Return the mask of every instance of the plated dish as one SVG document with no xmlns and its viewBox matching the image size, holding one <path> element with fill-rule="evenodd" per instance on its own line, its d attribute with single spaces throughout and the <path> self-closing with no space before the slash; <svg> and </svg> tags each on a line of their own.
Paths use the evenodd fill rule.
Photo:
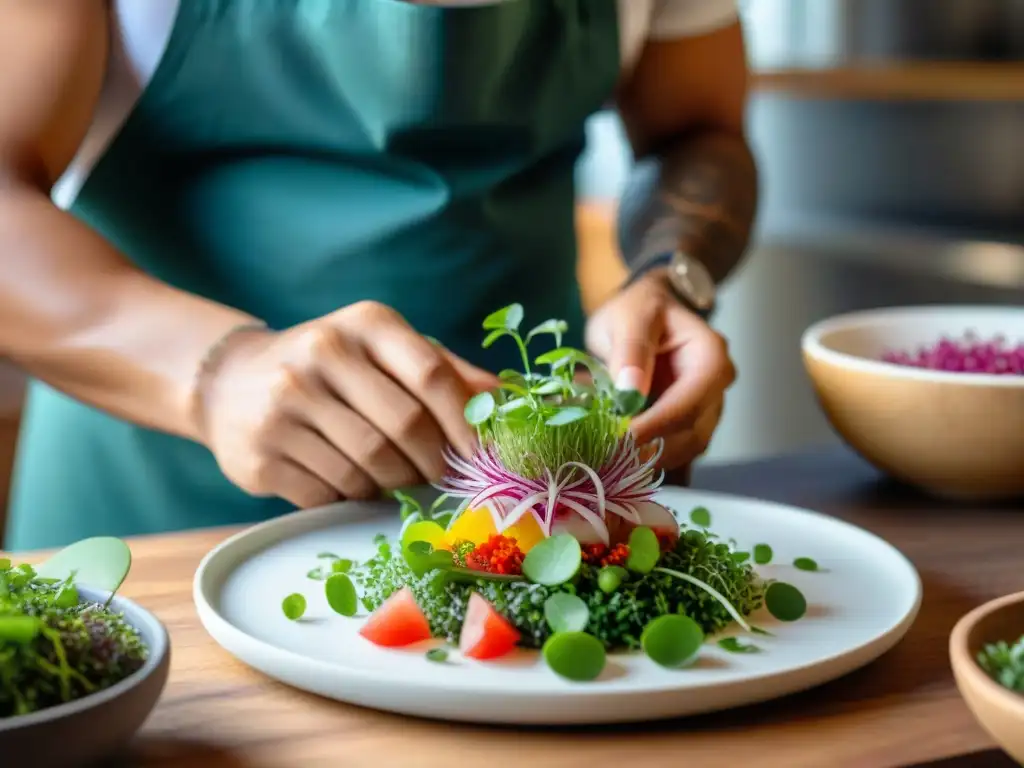
<svg viewBox="0 0 1024 768">
<path fill-rule="evenodd" d="M 900 638 L 917 612 L 921 587 L 913 568 L 893 548 L 859 529 L 813 513 L 750 500 L 663 487 L 656 467 L 660 445 L 637 446 L 628 432 L 629 419 L 644 403 L 637 393 L 616 391 L 601 363 L 560 343 L 565 324 L 552 320 L 521 334 L 522 310 L 515 304 L 486 319 L 487 345 L 503 339 L 520 347 L 523 369 L 500 374 L 504 385 L 469 402 L 465 417 L 479 429 L 480 447 L 475 456 L 448 455 L 450 470 L 431 498 L 398 493 L 395 503 L 350 503 L 299 513 L 260 525 L 227 541 L 207 556 L 196 575 L 195 596 L 200 618 L 217 641 L 251 665 L 285 682 L 335 698 L 412 714 L 477 721 L 529 723 L 604 722 L 686 714 L 771 698 L 844 673 L 872 659 Z M 547 336 L 554 349 L 535 356 L 529 342 Z"/>
</svg>

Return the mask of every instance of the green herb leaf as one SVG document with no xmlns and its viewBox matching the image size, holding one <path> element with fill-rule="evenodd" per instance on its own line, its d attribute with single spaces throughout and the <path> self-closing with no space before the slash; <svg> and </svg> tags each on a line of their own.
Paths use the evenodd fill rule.
<svg viewBox="0 0 1024 768">
<path fill-rule="evenodd" d="M 818 571 L 819 567 L 816 561 L 810 558 L 802 557 L 794 559 L 793 564 L 797 569 L 810 572 Z"/>
<path fill-rule="evenodd" d="M 548 597 L 544 604 L 544 616 L 553 632 L 581 632 L 585 630 L 589 621 L 589 610 L 586 603 L 576 595 L 559 591 Z"/>
<path fill-rule="evenodd" d="M 377 534 L 373 539 L 373 544 L 378 548 L 388 543 L 387 535 L 382 534 Z"/>
<path fill-rule="evenodd" d="M 348 573 L 354 565 L 353 561 L 348 559 L 339 558 L 332 563 L 331 568 L 333 573 Z"/>
<path fill-rule="evenodd" d="M 615 393 L 615 406 L 618 413 L 623 416 L 633 416 L 642 411 L 646 403 L 646 396 L 637 390 L 620 390 Z"/>
<path fill-rule="evenodd" d="M 634 529 L 631 533 L 628 540 L 629 554 L 625 565 L 629 570 L 643 574 L 651 572 L 656 566 L 661 555 L 660 543 L 654 531 L 648 527 L 641 526 Z"/>
<path fill-rule="evenodd" d="M 425 655 L 426 659 L 429 661 L 437 663 L 443 663 L 448 660 L 449 654 L 445 648 L 434 648 L 427 651 Z"/>
<path fill-rule="evenodd" d="M 520 325 L 524 317 L 524 310 L 521 304 L 514 303 L 488 315 L 483 322 L 483 328 L 487 330 L 493 330 L 502 329 L 510 331 L 518 331 Z"/>
<path fill-rule="evenodd" d="M 805 615 L 807 607 L 806 599 L 803 595 L 795 586 L 782 582 L 773 582 L 768 587 L 765 594 L 765 605 L 772 616 L 781 621 L 790 622 L 798 620 Z"/>
<path fill-rule="evenodd" d="M 583 632 L 568 632 L 552 634 L 543 645 L 542 654 L 549 667 L 557 674 L 571 681 L 584 682 L 596 679 L 603 671 L 606 661 L 606 652 L 604 646 L 597 638 Z"/>
<path fill-rule="evenodd" d="M 526 397 L 519 397 L 502 404 L 502 405 L 498 407 L 498 411 L 504 414 L 509 413 L 528 407 L 531 403 Z"/>
<path fill-rule="evenodd" d="M 290 620 L 294 621 L 300 619 L 305 613 L 307 606 L 307 602 L 305 597 L 298 593 L 293 593 L 282 600 L 282 610 L 285 616 Z"/>
<path fill-rule="evenodd" d="M 751 626 L 750 631 L 754 634 L 765 636 L 774 637 L 774 634 L 769 631 L 759 627 L 755 626 Z"/>
<path fill-rule="evenodd" d="M 30 643 L 39 634 L 43 625 L 41 620 L 35 616 L 21 615 L 0 616 L 0 642 L 9 642 L 14 644 L 23 645 Z"/>
<path fill-rule="evenodd" d="M 736 564 L 742 564 L 746 562 L 750 559 L 750 553 L 746 552 L 733 552 L 731 556 L 733 560 Z"/>
<path fill-rule="evenodd" d="M 766 544 L 757 544 L 753 549 L 754 562 L 760 565 L 767 565 L 772 561 L 774 554 L 772 548 Z"/>
<path fill-rule="evenodd" d="M 759 652 L 760 648 L 752 644 L 746 643 L 735 637 L 729 637 L 718 640 L 718 646 L 729 653 L 740 654 L 750 654 Z"/>
<path fill-rule="evenodd" d="M 488 391 L 478 394 L 471 398 L 465 407 L 464 414 L 466 421 L 471 425 L 478 426 L 484 423 L 493 415 L 496 405 L 494 397 L 492 393 Z"/>
<path fill-rule="evenodd" d="M 690 514 L 690 519 L 693 524 L 701 528 L 708 529 L 711 525 L 711 514 L 705 507 L 697 507 L 692 510 Z"/>
<path fill-rule="evenodd" d="M 579 570 L 582 560 L 582 553 L 578 539 L 567 534 L 559 534 L 544 539 L 529 550 L 522 563 L 523 574 L 532 582 L 546 586 L 556 586 L 567 582 L 574 578 Z"/>
<path fill-rule="evenodd" d="M 11 561 L 6 558 L 0 558 L 0 571 L 10 570 L 11 566 Z"/>
<path fill-rule="evenodd" d="M 509 335 L 509 331 L 504 328 L 492 331 L 487 335 L 482 343 L 482 347 L 486 349 L 491 347 L 497 340 L 505 336 Z"/>
<path fill-rule="evenodd" d="M 336 573 L 328 578 L 325 584 L 325 592 L 327 601 L 332 610 L 341 615 L 348 617 L 354 616 L 358 610 L 358 596 L 354 584 L 346 574 Z"/>
<path fill-rule="evenodd" d="M 56 579 L 62 581 L 72 576 L 76 583 L 89 586 L 113 594 L 120 588 L 131 567 L 131 551 L 124 541 L 111 537 L 95 537 L 76 542 L 61 550 L 35 569 L 35 574 L 41 577 Z"/>
<path fill-rule="evenodd" d="M 568 331 L 568 323 L 563 320 L 555 319 L 549 319 L 530 330 L 526 337 L 527 344 L 535 337 L 542 334 L 551 334 L 555 336 L 555 342 L 556 346 L 561 346 L 562 335 Z"/>
<path fill-rule="evenodd" d="M 582 353 L 578 350 L 568 347 L 558 347 L 547 352 L 535 358 L 534 362 L 538 365 L 557 365 L 566 362 L 574 361 L 580 358 Z"/>
<path fill-rule="evenodd" d="M 319 567 L 307 571 L 306 577 L 311 580 L 322 581 L 327 577 L 324 571 Z"/>
<path fill-rule="evenodd" d="M 676 614 L 666 614 L 651 621 L 644 630 L 641 637 L 641 646 L 648 657 L 661 666 L 669 668 L 678 668 L 689 665 L 696 659 L 705 640 L 704 632 L 696 622 L 687 616 Z"/>
<path fill-rule="evenodd" d="M 77 606 L 79 602 L 79 592 L 72 583 L 66 583 L 57 593 L 54 598 L 54 603 L 58 608 L 67 609 Z"/>
<path fill-rule="evenodd" d="M 530 393 L 541 396 L 545 396 L 557 394 L 563 391 L 564 384 L 560 381 L 550 380 L 531 388 Z"/>
<path fill-rule="evenodd" d="M 607 594 L 614 593 L 628 576 L 628 570 L 619 566 L 607 566 L 600 569 L 598 576 L 598 586 L 601 591 Z"/>
<path fill-rule="evenodd" d="M 571 406 L 558 409 L 555 414 L 546 420 L 545 424 L 548 426 L 560 426 L 570 424 L 585 418 L 590 415 L 586 409 L 575 406 Z"/>
</svg>

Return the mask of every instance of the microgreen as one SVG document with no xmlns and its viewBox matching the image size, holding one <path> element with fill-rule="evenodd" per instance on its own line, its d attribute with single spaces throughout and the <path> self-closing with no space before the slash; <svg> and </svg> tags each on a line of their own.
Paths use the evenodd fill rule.
<svg viewBox="0 0 1024 768">
<path fill-rule="evenodd" d="M 403 546 L 402 551 L 406 563 L 415 576 L 420 577 L 433 570 L 449 570 L 455 565 L 451 552 L 444 550 L 435 550 L 431 542 L 421 541 L 413 541 Z"/>
<path fill-rule="evenodd" d="M 544 539 L 532 548 L 525 556 L 522 566 L 523 573 L 531 582 L 547 586 L 556 586 L 569 581 L 575 577 L 580 568 L 582 560 L 582 552 L 578 539 L 568 534 L 559 534 Z"/>
<path fill-rule="evenodd" d="M 293 593 L 284 598 L 282 602 L 282 610 L 287 619 L 294 621 L 300 619 L 305 613 L 307 605 L 306 598 L 301 594 L 297 593 Z"/>
<path fill-rule="evenodd" d="M 753 549 L 753 555 L 755 563 L 759 565 L 768 565 L 772 560 L 774 555 L 771 547 L 766 544 L 757 544 Z"/>
<path fill-rule="evenodd" d="M 760 652 L 760 648 L 752 644 L 744 642 L 738 638 L 732 637 L 727 637 L 719 640 L 717 644 L 721 648 L 729 653 L 738 654 L 751 654 Z"/>
<path fill-rule="evenodd" d="M 814 572 L 819 570 L 819 565 L 815 560 L 805 557 L 799 557 L 794 560 L 793 564 L 797 569 L 810 572 Z"/>
<path fill-rule="evenodd" d="M 790 622 L 798 620 L 805 615 L 807 607 L 806 599 L 803 595 L 795 586 L 782 582 L 772 582 L 768 587 L 765 594 L 765 604 L 772 616 L 781 621 Z"/>
<path fill-rule="evenodd" d="M 711 515 L 708 509 L 701 507 L 697 507 L 690 512 L 690 519 L 693 524 L 701 528 L 707 529 L 711 527 Z"/>
<path fill-rule="evenodd" d="M 429 661 L 437 663 L 443 663 L 447 661 L 449 656 L 447 649 L 443 648 L 435 648 L 428 650 L 425 654 L 425 658 Z"/>
<path fill-rule="evenodd" d="M 508 469 L 526 478 L 541 478 L 545 472 L 575 461 L 590 467 L 600 467 L 609 456 L 626 427 L 625 420 L 643 407 L 644 399 L 638 392 L 616 390 L 605 366 L 584 351 L 561 345 L 569 326 L 563 320 L 552 319 L 542 322 L 523 335 L 520 329 L 524 316 L 522 305 L 512 304 L 489 315 L 482 324 L 486 334 L 483 345 L 486 349 L 506 336 L 517 346 L 522 362 L 522 371 L 504 370 L 499 375 L 500 385 L 494 390 L 476 395 L 465 406 L 465 419 L 477 429 L 483 444 L 494 449 Z M 530 344 L 542 337 L 552 337 L 555 347 L 531 358 Z M 590 373 L 590 381 L 582 381 L 575 374 L 580 365 Z"/>
<path fill-rule="evenodd" d="M 576 595 L 566 592 L 557 592 L 548 597 L 544 604 L 544 616 L 552 631 L 558 633 L 581 632 L 586 629 L 589 619 L 589 610 L 586 603 Z"/>
<path fill-rule="evenodd" d="M 752 625 L 750 628 L 751 633 L 770 637 L 774 637 L 774 634 L 769 631 L 757 626 Z"/>
<path fill-rule="evenodd" d="M 131 567 L 131 551 L 124 541 L 111 537 L 95 537 L 85 539 L 65 547 L 35 569 L 35 575 L 41 578 L 50 578 L 62 581 L 72 575 L 76 583 L 83 584 L 113 594 L 119 590 Z"/>
<path fill-rule="evenodd" d="M 706 583 L 699 579 L 689 574 L 672 569 L 660 567 L 655 569 L 656 571 L 690 583 L 704 590 L 718 601 L 729 613 L 736 622 L 746 631 L 750 631 L 750 626 L 736 608 L 722 594 Z"/>
<path fill-rule="evenodd" d="M 10 615 L 8 616 L 0 616 L 0 643 L 7 642 L 20 645 L 26 645 L 36 638 L 43 626 L 41 621 L 36 616 L 20 615 Z"/>
<path fill-rule="evenodd" d="M 385 545 L 387 545 L 388 541 L 387 536 L 383 534 L 377 534 L 373 539 L 373 544 L 379 548 Z"/>
<path fill-rule="evenodd" d="M 571 681 L 582 682 L 594 680 L 600 675 L 604 668 L 606 660 L 606 652 L 603 644 L 595 637 L 583 632 L 562 632 L 553 634 L 543 645 L 542 654 L 549 667 L 557 674 Z"/>
<path fill-rule="evenodd" d="M 731 553 L 732 558 L 735 563 L 740 564 L 747 562 L 751 558 L 750 553 L 741 551 Z"/>
<path fill-rule="evenodd" d="M 661 666 L 669 668 L 679 668 L 691 664 L 696 658 L 705 640 L 704 632 L 698 624 L 688 616 L 676 614 L 668 614 L 656 618 L 647 625 L 641 637 L 641 645 L 647 656 Z"/>
<path fill-rule="evenodd" d="M 1012 644 L 1002 641 L 985 645 L 977 656 L 978 663 L 984 671 L 998 683 L 1009 690 L 1024 693 L 1024 635 Z"/>
<path fill-rule="evenodd" d="M 631 533 L 628 540 L 629 552 L 626 563 L 628 569 L 641 574 L 649 573 L 656 565 L 661 555 L 660 542 L 652 529 L 644 526 L 636 527 Z"/>
<path fill-rule="evenodd" d="M 331 552 L 326 552 L 326 551 L 318 554 L 316 559 L 336 560 L 340 559 L 339 556 Z"/>
<path fill-rule="evenodd" d="M 628 576 L 628 571 L 620 566 L 606 566 L 601 569 L 598 574 L 598 586 L 601 591 L 607 594 L 614 593 Z"/>
<path fill-rule="evenodd" d="M 343 558 L 337 558 L 331 564 L 331 570 L 335 573 L 347 573 L 354 567 L 354 562 L 351 560 Z"/>
<path fill-rule="evenodd" d="M 357 613 L 359 600 L 357 592 L 353 583 L 347 575 L 342 573 L 336 573 L 327 579 L 325 585 L 325 593 L 328 604 L 332 610 L 343 616 L 350 617 Z"/>
</svg>

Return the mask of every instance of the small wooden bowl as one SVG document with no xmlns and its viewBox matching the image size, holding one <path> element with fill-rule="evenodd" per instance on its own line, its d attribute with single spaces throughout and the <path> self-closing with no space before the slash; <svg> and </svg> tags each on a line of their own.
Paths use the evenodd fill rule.
<svg viewBox="0 0 1024 768">
<path fill-rule="evenodd" d="M 1013 643 L 1024 634 L 1024 591 L 986 603 L 963 617 L 956 625 L 951 635 L 949 649 L 952 667 L 959 690 L 978 722 L 1007 753 L 1017 761 L 1024 764 L 1024 694 L 1011 691 L 997 683 L 981 668 L 976 659 L 978 654 L 986 644 L 1002 641 Z"/>
<path fill-rule="evenodd" d="M 977 374 L 929 370 L 882 362 L 887 350 L 913 351 L 937 343 L 942 337 L 961 338 L 971 330 L 985 342 L 1003 333 L 1012 345 L 1024 337 L 1024 307 L 923 306 L 858 312 L 827 319 L 809 328 L 801 339 L 804 363 L 822 409 L 836 432 L 858 453 L 883 472 L 938 497 L 984 502 L 1024 497 L 1024 381 L 1024 375 Z"/>
</svg>

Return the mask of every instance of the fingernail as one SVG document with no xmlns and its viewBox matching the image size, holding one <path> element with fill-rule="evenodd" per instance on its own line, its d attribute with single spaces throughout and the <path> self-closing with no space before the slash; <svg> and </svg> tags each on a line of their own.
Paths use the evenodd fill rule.
<svg viewBox="0 0 1024 768">
<path fill-rule="evenodd" d="M 616 389 L 620 391 L 636 391 L 646 396 L 645 376 L 643 370 L 636 366 L 626 366 L 618 374 L 616 380 Z"/>
</svg>

